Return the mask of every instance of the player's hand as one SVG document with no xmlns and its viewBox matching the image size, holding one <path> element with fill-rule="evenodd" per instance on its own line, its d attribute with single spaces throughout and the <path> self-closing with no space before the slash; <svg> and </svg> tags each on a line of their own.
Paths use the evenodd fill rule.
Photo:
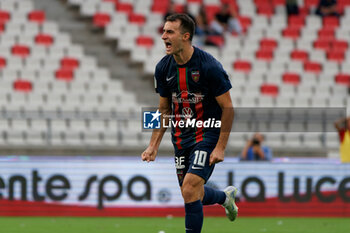
<svg viewBox="0 0 350 233">
<path fill-rule="evenodd" d="M 149 147 L 141 154 L 141 157 L 142 161 L 148 161 L 146 162 L 154 161 L 155 159 L 157 154 L 157 150 L 153 148 Z"/>
<path fill-rule="evenodd" d="M 224 161 L 224 150 L 221 150 L 215 147 L 210 156 L 209 164 L 210 166 L 217 163 Z"/>
</svg>

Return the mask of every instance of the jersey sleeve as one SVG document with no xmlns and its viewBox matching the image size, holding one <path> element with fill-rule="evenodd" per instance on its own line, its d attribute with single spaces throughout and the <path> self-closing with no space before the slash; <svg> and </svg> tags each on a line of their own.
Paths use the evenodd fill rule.
<svg viewBox="0 0 350 233">
<path fill-rule="evenodd" d="M 209 84 L 212 91 L 215 97 L 219 96 L 225 93 L 232 88 L 232 86 L 228 76 L 226 72 L 218 61 L 215 65 L 209 66 L 207 72 L 209 80 Z"/>
<path fill-rule="evenodd" d="M 159 62 L 156 67 L 155 72 L 154 80 L 155 82 L 155 91 L 162 97 L 168 97 L 170 94 L 170 92 L 166 85 L 164 77 L 164 73 L 162 68 L 162 64 L 163 63 Z"/>
</svg>

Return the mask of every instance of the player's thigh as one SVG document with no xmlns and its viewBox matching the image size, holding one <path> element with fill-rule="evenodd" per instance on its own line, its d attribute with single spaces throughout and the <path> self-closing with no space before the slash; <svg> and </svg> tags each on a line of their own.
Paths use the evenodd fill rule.
<svg viewBox="0 0 350 233">
<path fill-rule="evenodd" d="M 187 173 L 188 173 L 194 174 L 200 177 L 206 182 L 203 183 L 206 183 L 208 179 L 209 179 L 212 173 L 215 166 L 216 165 L 209 165 L 210 157 L 210 155 L 215 147 L 215 145 L 206 143 L 204 142 L 200 142 L 192 149 L 189 160 L 189 164 Z"/>
</svg>

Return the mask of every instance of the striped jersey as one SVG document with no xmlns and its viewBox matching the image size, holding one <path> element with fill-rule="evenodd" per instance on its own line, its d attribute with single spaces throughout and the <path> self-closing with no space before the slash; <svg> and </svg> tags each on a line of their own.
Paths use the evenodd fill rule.
<svg viewBox="0 0 350 233">
<path fill-rule="evenodd" d="M 220 128 L 214 126 L 215 122 L 221 120 L 222 111 L 215 98 L 227 92 L 232 87 L 227 74 L 220 63 L 212 56 L 206 52 L 198 48 L 194 47 L 194 51 L 192 57 L 186 64 L 178 65 L 172 55 L 165 55 L 157 65 L 155 72 L 155 79 L 156 91 L 160 96 L 169 98 L 172 106 L 172 141 L 176 150 L 186 149 L 201 141 L 205 141 L 209 143 L 216 143 L 219 137 L 220 132 Z M 207 125 L 193 123 L 198 121 L 207 122 Z M 183 125 L 179 124 L 180 121 L 190 123 Z"/>
</svg>

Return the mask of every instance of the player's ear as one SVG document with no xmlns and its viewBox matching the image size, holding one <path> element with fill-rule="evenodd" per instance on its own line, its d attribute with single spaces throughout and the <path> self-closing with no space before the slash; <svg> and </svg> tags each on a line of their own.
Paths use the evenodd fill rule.
<svg viewBox="0 0 350 233">
<path fill-rule="evenodd" d="M 189 32 L 185 32 L 183 35 L 183 40 L 185 41 L 189 40 L 190 36 L 190 33 Z"/>
</svg>

